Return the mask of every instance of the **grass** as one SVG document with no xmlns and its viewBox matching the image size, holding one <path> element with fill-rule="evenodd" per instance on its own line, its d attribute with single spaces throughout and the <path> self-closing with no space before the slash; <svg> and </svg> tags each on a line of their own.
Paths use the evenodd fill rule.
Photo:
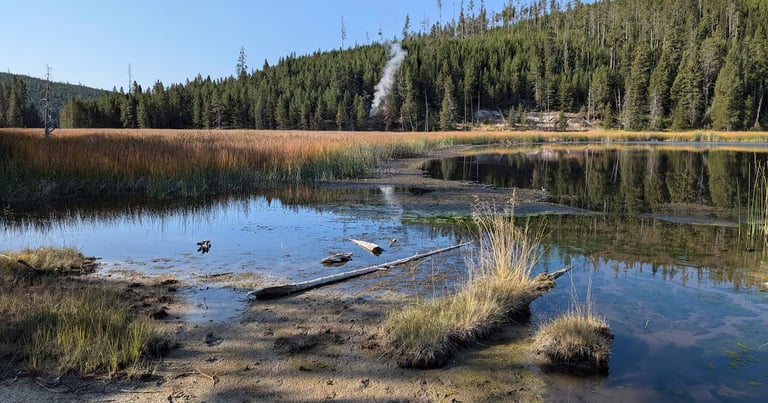
<svg viewBox="0 0 768 403">
<path fill-rule="evenodd" d="M 0 253 L 0 314 L 3 318 L 0 326 L 0 376 L 22 373 L 41 374 L 48 373 L 87 376 L 96 375 L 139 374 L 148 372 L 149 358 L 161 351 L 164 341 L 155 333 L 152 321 L 147 317 L 136 316 L 123 291 L 117 285 L 97 285 L 84 282 L 65 274 L 80 273 L 93 268 L 93 260 L 85 257 L 72 248 L 39 248 L 16 252 L 8 251 Z"/>
<path fill-rule="evenodd" d="M 539 257 L 539 236 L 531 236 L 527 227 L 521 228 L 515 225 L 513 205 L 500 211 L 487 205 L 478 205 L 473 215 L 474 220 L 480 231 L 477 255 L 470 263 L 470 274 L 465 284 L 455 294 L 410 304 L 400 310 L 389 313 L 383 324 L 387 337 L 387 355 L 393 358 L 401 368 L 432 368 L 440 366 L 462 346 L 485 337 L 518 314 L 527 312 L 529 304 L 538 295 L 534 282 L 531 278 L 531 269 Z"/>
<path fill-rule="evenodd" d="M 35 129 L 0 129 L 0 204 L 31 203 L 72 198 L 98 198 L 132 195 L 161 199 L 247 192 L 264 187 L 338 179 L 374 176 L 378 164 L 384 160 L 424 154 L 432 149 L 459 144 L 526 144 L 542 142 L 657 140 L 696 141 L 733 141 L 750 142 L 767 140 L 767 133 L 695 132 L 682 133 L 599 131 L 562 133 L 534 131 L 441 132 L 421 133 L 266 131 L 244 130 L 221 131 L 185 130 L 83 129 L 59 129 L 51 139 L 45 139 Z"/>
<path fill-rule="evenodd" d="M 768 166 L 764 165 L 755 165 L 754 182 L 749 184 L 749 198 L 747 202 L 748 226 L 748 236 L 753 240 L 757 240 L 761 239 L 764 245 L 768 240 L 768 174 L 766 170 Z"/>
<path fill-rule="evenodd" d="M 595 370 L 599 372 L 607 372 L 610 350 L 614 337 L 611 333 L 607 322 L 593 311 L 589 292 L 584 304 L 575 303 L 575 297 L 570 309 L 565 313 L 542 325 L 535 337 L 535 344 L 538 351 L 548 358 L 551 363 L 555 366 L 575 367 Z"/>
</svg>

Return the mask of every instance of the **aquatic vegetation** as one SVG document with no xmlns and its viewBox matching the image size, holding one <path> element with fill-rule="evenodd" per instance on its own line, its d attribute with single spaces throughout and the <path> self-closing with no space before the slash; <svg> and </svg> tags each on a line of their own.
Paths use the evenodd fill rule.
<svg viewBox="0 0 768 403">
<path fill-rule="evenodd" d="M 764 243 L 768 241 L 768 174 L 766 171 L 768 165 L 764 164 L 756 164 L 754 168 L 754 182 L 750 183 L 749 194 L 749 198 L 747 202 L 748 226 L 748 236 L 754 240 L 761 238 Z"/>
</svg>

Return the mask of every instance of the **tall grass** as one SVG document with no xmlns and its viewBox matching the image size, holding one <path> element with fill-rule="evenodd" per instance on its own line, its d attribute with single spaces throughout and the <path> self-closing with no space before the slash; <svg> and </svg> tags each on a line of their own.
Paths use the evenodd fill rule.
<svg viewBox="0 0 768 403">
<path fill-rule="evenodd" d="M 763 243 L 768 243 L 768 178 L 767 165 L 759 164 L 755 166 L 754 182 L 750 184 L 749 194 L 749 198 L 747 202 L 748 226 L 748 236 L 754 241 L 762 239 Z"/>
<path fill-rule="evenodd" d="M 0 129 L 0 203 L 15 203 L 76 197 L 80 198 L 118 196 L 127 194 L 160 198 L 238 193 L 269 186 L 336 179 L 368 177 L 374 174 L 377 165 L 386 160 L 423 154 L 431 149 L 459 144 L 510 144 L 567 141 L 645 140 L 700 140 L 703 134 L 695 132 L 685 133 L 576 132 L 560 133 L 535 131 L 525 132 L 449 132 L 415 133 L 266 131 L 242 130 L 225 131 L 179 130 L 61 129 L 51 139 L 44 139 L 38 131 L 19 129 Z M 706 138 L 719 141 L 753 141 L 766 138 L 765 133 L 709 133 Z"/>
<path fill-rule="evenodd" d="M 92 262 L 71 248 L 41 248 L 36 250 L 8 251 L 0 253 L 0 314 L 3 318 L 0 326 L 0 376 L 22 371 L 34 373 L 71 373 L 81 375 L 105 374 L 111 377 L 119 372 L 132 373 L 147 372 L 149 355 L 156 353 L 157 345 L 162 341 L 156 333 L 149 318 L 137 316 L 117 286 L 87 284 L 62 274 L 77 272 Z"/>
<path fill-rule="evenodd" d="M 599 372 L 607 371 L 611 345 L 614 338 L 605 319 L 594 312 L 590 286 L 584 303 L 579 303 L 573 290 L 571 306 L 567 312 L 542 325 L 535 336 L 535 344 L 538 350 L 548 358 L 552 364 L 593 369 Z"/>
<path fill-rule="evenodd" d="M 539 257 L 539 236 L 532 235 L 527 227 L 521 228 L 515 224 L 513 206 L 500 211 L 493 207 L 481 204 L 475 207 L 474 220 L 479 229 L 479 240 L 476 258 L 470 262 L 470 274 L 466 282 L 455 294 L 430 300 L 420 301 L 388 314 L 383 326 L 387 335 L 387 352 L 401 367 L 416 368 L 430 368 L 440 366 L 461 346 L 486 336 L 511 319 L 514 315 L 527 311 L 529 304 L 538 295 L 531 277 L 531 269 Z"/>
</svg>

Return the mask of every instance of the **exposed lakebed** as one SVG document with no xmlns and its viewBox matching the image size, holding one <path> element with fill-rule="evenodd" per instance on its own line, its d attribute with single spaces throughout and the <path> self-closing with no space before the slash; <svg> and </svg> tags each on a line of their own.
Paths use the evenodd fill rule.
<svg viewBox="0 0 768 403">
<path fill-rule="evenodd" d="M 719 401 L 756 399 L 768 393 L 768 295 L 765 284 L 768 280 L 762 244 L 748 240 L 739 209 L 746 204 L 752 165 L 767 160 L 763 150 L 746 151 L 626 149 L 598 150 L 582 148 L 538 149 L 466 156 L 427 164 L 429 172 L 460 173 L 445 178 L 503 187 L 544 188 L 553 204 L 541 203 L 530 223 L 547 228 L 542 258 L 534 271 L 555 270 L 569 264 L 575 268 L 551 293 L 533 303 L 532 327 L 569 308 L 574 297 L 583 301 L 590 286 L 595 310 L 606 317 L 616 337 L 608 377 L 584 377 L 546 372 L 545 376 L 560 398 L 570 393 L 586 400 L 631 400 Z M 2 250 L 50 244 L 76 247 L 86 254 L 100 257 L 103 267 L 98 275 L 115 277 L 135 275 L 174 277 L 183 284 L 179 292 L 189 297 L 193 308 L 184 318 L 191 322 L 235 319 L 245 304 L 245 293 L 253 288 L 309 279 L 395 259 L 459 242 L 469 236 L 465 223 L 456 219 L 467 211 L 413 210 L 413 201 L 421 196 L 411 188 L 372 185 L 299 201 L 294 197 L 260 195 L 169 206 L 116 203 L 106 208 L 69 208 L 31 217 L 7 215 L 0 231 Z M 381 290 L 425 298 L 450 292 L 466 273 L 464 251 L 433 258 L 415 268 L 398 268 L 384 274 L 331 286 L 362 298 L 375 298 Z M 353 252 L 352 261 L 343 267 L 322 267 L 320 259 L 335 252 Z M 354 246 L 349 237 L 382 244 L 386 253 L 376 257 Z M 205 254 L 197 252 L 197 241 L 211 239 L 211 250 Z M 486 162 L 506 174 L 491 174 Z M 504 352 L 504 346 L 491 344 L 487 349 Z"/>
</svg>

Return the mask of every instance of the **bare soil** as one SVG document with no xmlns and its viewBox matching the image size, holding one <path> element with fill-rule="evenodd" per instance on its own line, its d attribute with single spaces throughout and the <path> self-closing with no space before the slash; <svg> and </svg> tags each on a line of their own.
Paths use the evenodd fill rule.
<svg viewBox="0 0 768 403">
<path fill-rule="evenodd" d="M 432 402 L 531 401 L 551 400 L 539 369 L 540 360 L 533 351 L 530 327 L 510 325 L 479 346 L 463 350 L 448 365 L 436 370 L 403 370 L 381 356 L 380 324 L 386 313 L 413 299 L 415 295 L 376 289 L 351 294 L 340 291 L 338 287 L 326 287 L 278 300 L 251 302 L 239 318 L 231 321 L 196 324 L 181 320 L 189 305 L 184 299 L 157 298 L 156 293 L 147 293 L 147 311 L 168 313 L 159 315 L 158 322 L 168 337 L 179 344 L 167 356 L 153 364 L 151 375 L 136 379 L 91 379 L 20 376 L 0 380 L 0 402 L 50 401 L 175 402 L 337 401 Z M 468 211 L 475 198 L 503 203 L 513 195 L 511 189 L 494 189 L 474 184 L 441 181 L 423 177 L 419 168 L 424 158 L 391 161 L 381 168 L 379 177 L 368 180 L 336 182 L 327 185 L 353 188 L 389 185 L 412 190 L 403 201 L 403 208 L 435 213 L 447 211 Z M 521 208 L 558 208 L 544 202 L 544 192 L 517 190 L 517 200 Z M 135 284 L 157 284 L 157 279 L 137 278 L 132 282 L 134 290 L 142 289 Z M 442 156 L 468 151 L 467 146 L 437 151 Z M 250 286 L 261 279 L 242 279 Z"/>
</svg>

